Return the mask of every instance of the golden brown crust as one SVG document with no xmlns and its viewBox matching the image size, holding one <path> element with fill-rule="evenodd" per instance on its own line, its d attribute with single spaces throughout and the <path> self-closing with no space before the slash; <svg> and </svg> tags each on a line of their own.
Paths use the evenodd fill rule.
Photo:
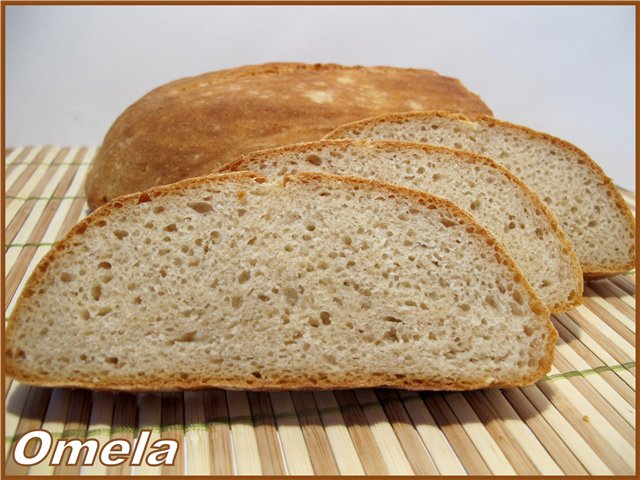
<svg viewBox="0 0 640 480">
<path fill-rule="evenodd" d="M 534 138 L 550 142 L 559 148 L 568 150 L 577 155 L 580 163 L 590 169 L 604 185 L 609 193 L 614 198 L 617 209 L 625 217 L 635 245 L 635 237 L 636 225 L 635 220 L 621 194 L 612 181 L 605 173 L 599 165 L 582 150 L 576 146 L 557 137 L 522 126 L 481 114 L 476 115 L 437 110 L 432 111 L 408 112 L 381 115 L 353 122 L 340 126 L 325 136 L 324 139 L 341 139 L 344 133 L 353 131 L 359 128 L 374 124 L 403 122 L 415 118 L 424 119 L 433 117 L 471 122 L 482 122 L 492 126 L 498 126 L 518 130 Z M 635 267 L 636 263 L 636 253 L 634 248 L 632 257 L 629 262 L 606 268 L 589 265 L 582 265 L 584 277 L 588 279 L 603 278 L 626 272 Z"/>
<path fill-rule="evenodd" d="M 447 109 L 469 113 L 492 113 L 478 96 L 468 91 L 458 80 L 438 75 L 434 71 L 385 67 L 345 67 L 333 64 L 319 65 L 285 63 L 241 67 L 178 80 L 154 89 L 124 111 L 110 128 L 87 176 L 86 190 L 89 206 L 94 208 L 118 196 L 186 178 L 209 174 L 222 164 L 251 151 L 304 141 L 318 140 L 338 125 L 369 116 L 412 109 Z"/>
<path fill-rule="evenodd" d="M 607 278 L 625 273 L 632 269 L 628 269 L 621 271 L 618 269 L 608 269 L 610 270 L 602 269 L 597 270 L 599 271 L 595 271 L 584 273 L 584 279 L 587 281 L 593 281 Z M 635 264 L 632 268 L 636 268 Z"/>
<path fill-rule="evenodd" d="M 19 363 L 9 354 L 5 355 L 6 373 L 24 383 L 46 386 L 82 387 L 96 389 L 142 391 L 183 390 L 215 387 L 264 390 L 287 389 L 324 389 L 378 386 L 418 389 L 464 390 L 477 388 L 519 386 L 533 383 L 550 370 L 558 334 L 550 319 L 549 311 L 534 292 L 517 266 L 500 243 L 483 227 L 476 223 L 472 216 L 448 200 L 423 192 L 379 181 L 360 178 L 319 173 L 305 172 L 290 176 L 285 176 L 282 181 L 283 188 L 289 183 L 343 183 L 359 188 L 394 194 L 422 205 L 430 205 L 446 210 L 467 226 L 467 232 L 480 236 L 494 251 L 496 260 L 506 266 L 514 275 L 514 280 L 530 294 L 529 308 L 543 320 L 549 334 L 545 357 L 536 371 L 524 377 L 507 379 L 500 382 L 488 382 L 475 379 L 467 379 L 455 384 L 451 379 L 407 378 L 401 379 L 386 374 L 374 375 L 367 379 L 347 380 L 325 378 L 315 379 L 298 379 L 282 384 L 273 384 L 264 379 L 226 378 L 210 378 L 205 385 L 196 378 L 185 378 L 177 376 L 144 379 L 112 376 L 99 383 L 92 383 L 83 378 L 61 380 L 41 374 L 22 370 Z M 73 246 L 75 238 L 82 235 L 97 220 L 124 206 L 148 201 L 159 196 L 180 195 L 184 191 L 204 184 L 232 181 L 254 181 L 262 184 L 268 179 L 251 171 L 213 175 L 185 180 L 171 185 L 157 187 L 143 192 L 120 197 L 98 209 L 72 229 L 41 261 L 28 281 L 17 303 L 7 328 L 6 352 L 10 352 L 14 331 L 25 303 L 35 291 L 52 259 L 66 249 Z"/>
<path fill-rule="evenodd" d="M 438 146 L 412 142 L 383 140 L 377 141 L 342 139 L 334 139 L 303 143 L 274 148 L 250 153 L 220 167 L 217 173 L 222 173 L 238 171 L 251 171 L 253 166 L 258 162 L 289 152 L 299 153 L 317 149 L 326 146 L 345 148 L 356 145 L 366 146 L 378 149 L 396 150 L 400 148 L 407 148 L 420 150 L 426 153 L 435 152 L 443 152 L 447 154 L 454 155 L 465 162 L 482 163 L 498 171 L 510 181 L 516 184 L 523 192 L 537 207 L 547 219 L 563 248 L 563 252 L 569 257 L 574 276 L 578 284 L 578 288 L 574 296 L 560 304 L 549 306 L 552 313 L 563 313 L 582 304 L 583 298 L 583 273 L 578 259 L 568 238 L 553 214 L 533 191 L 523 182 L 510 171 L 490 158 L 469 152 Z"/>
</svg>

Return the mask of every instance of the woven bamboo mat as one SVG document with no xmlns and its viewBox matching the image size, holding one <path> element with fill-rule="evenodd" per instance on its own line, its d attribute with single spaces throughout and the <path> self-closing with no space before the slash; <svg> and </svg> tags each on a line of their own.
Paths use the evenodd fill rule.
<svg viewBox="0 0 640 480">
<path fill-rule="evenodd" d="M 309 392 L 256 393 L 215 390 L 141 395 L 29 387 L 7 378 L 5 437 L 7 474 L 147 474 L 154 475 L 207 474 L 565 474 L 635 474 L 635 426 L 635 272 L 586 285 L 584 306 L 553 318 L 560 335 L 553 369 L 545 379 L 528 388 L 452 393 L 409 392 L 380 389 Z M 46 147 L 9 148 L 5 153 L 6 311 L 9 315 L 24 282 L 49 247 L 88 212 L 82 183 L 96 148 Z M 101 443 L 114 438 L 135 439 L 140 429 L 152 430 L 152 439 L 163 437 L 178 440 L 181 452 L 174 467 L 97 466 L 53 467 L 47 461 L 30 468 L 16 464 L 11 455 L 14 442 L 26 431 L 41 428 L 63 438 L 97 438 Z M 635 213 L 634 194 L 623 193 Z"/>
</svg>

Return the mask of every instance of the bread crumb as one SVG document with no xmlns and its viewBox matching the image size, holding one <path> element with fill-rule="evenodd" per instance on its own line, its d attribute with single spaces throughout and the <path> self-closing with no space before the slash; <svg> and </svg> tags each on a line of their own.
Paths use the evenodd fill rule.
<svg viewBox="0 0 640 480">
<path fill-rule="evenodd" d="M 623 272 L 635 264 L 635 240 L 633 216 L 618 191 L 593 160 L 574 146 L 556 138 L 488 117 L 467 118 L 456 114 L 426 113 L 382 116 L 342 126 L 325 136 L 325 140 L 340 138 L 413 141 L 473 152 L 496 160 L 525 182 L 542 200 L 557 219 L 572 244 L 586 277 L 606 276 Z M 507 228 L 513 232 L 522 227 L 517 220 L 522 216 L 516 216 Z M 486 185 L 494 183 L 495 179 L 487 179 Z M 409 108 L 414 109 L 409 100 Z M 531 233 L 539 235 L 534 229 Z"/>
<path fill-rule="evenodd" d="M 566 311 L 579 303 L 582 289 L 582 275 L 577 258 L 568 244 L 556 230 L 553 218 L 544 213 L 532 194 L 504 173 L 501 167 L 475 155 L 467 153 L 446 152 L 432 147 L 417 147 L 407 146 L 392 148 L 384 145 L 342 142 L 316 143 L 310 150 L 309 144 L 301 148 L 290 147 L 279 151 L 264 151 L 245 156 L 242 164 L 229 167 L 256 172 L 274 180 L 295 171 L 329 172 L 334 174 L 369 178 L 429 192 L 448 199 L 466 209 L 474 210 L 474 217 L 500 240 L 512 254 L 525 276 L 552 312 Z M 427 244 L 418 237 L 405 239 L 405 246 L 420 246 L 422 250 L 429 248 Z M 457 222 L 443 218 L 445 226 L 453 227 Z M 351 247 L 352 241 L 349 236 L 343 236 L 345 244 Z M 465 181 L 455 182 L 444 179 L 461 178 Z M 496 240 L 492 238 L 487 240 L 490 246 Z M 415 260 L 416 256 L 414 251 L 410 256 Z M 403 213 L 401 219 L 408 220 Z"/>
<path fill-rule="evenodd" d="M 358 386 L 386 386 L 421 389 L 468 389 L 528 384 L 538 379 L 551 365 L 550 348 L 556 338 L 547 312 L 528 308 L 539 301 L 510 264 L 499 260 L 506 255 L 497 242 L 490 246 L 475 221 L 453 205 L 437 197 L 369 180 L 306 172 L 291 176 L 289 183 L 257 185 L 251 172 L 206 177 L 191 184 L 161 187 L 162 205 L 137 204 L 137 197 L 123 197 L 120 208 L 107 213 L 108 226 L 89 225 L 82 235 L 73 230 L 63 241 L 68 251 L 53 250 L 46 270 L 39 268 L 30 282 L 31 296 L 23 297 L 11 320 L 7 346 L 10 375 L 42 384 L 140 390 L 176 390 L 208 386 L 256 389 L 327 388 Z M 213 190 L 219 192 L 215 209 L 206 216 L 194 214 L 193 205 L 210 201 Z M 251 198 L 251 208 L 238 209 L 238 194 Z M 460 305 L 468 305 L 473 321 L 459 316 Z M 490 292 L 501 311 L 485 303 L 485 292 Z M 129 232 L 124 241 L 111 234 L 118 231 Z M 442 218 L 457 220 L 447 229 L 442 224 Z M 414 247 L 418 237 L 427 247 Z M 152 229 L 144 226 L 153 218 Z M 206 254 L 194 251 L 208 247 Z M 525 327 L 533 329 L 527 337 Z"/>
</svg>

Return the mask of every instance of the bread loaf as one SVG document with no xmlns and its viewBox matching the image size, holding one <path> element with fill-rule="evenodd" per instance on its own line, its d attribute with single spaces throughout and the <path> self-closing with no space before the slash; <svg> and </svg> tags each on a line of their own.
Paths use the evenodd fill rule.
<svg viewBox="0 0 640 480">
<path fill-rule="evenodd" d="M 379 114 L 410 110 L 443 109 L 468 113 L 492 114 L 478 96 L 469 92 L 458 80 L 442 76 L 432 71 L 386 67 L 346 67 L 330 64 L 272 63 L 213 72 L 172 82 L 155 89 L 126 109 L 110 128 L 87 176 L 86 190 L 89 206 L 94 208 L 118 196 L 200 175 L 207 175 L 223 164 L 251 151 L 306 141 L 319 140 L 333 129 L 344 123 Z"/>
<path fill-rule="evenodd" d="M 526 183 L 543 201 L 554 214 L 572 243 L 587 279 L 619 274 L 635 267 L 635 220 L 614 184 L 588 155 L 570 143 L 540 132 L 485 116 L 469 116 L 444 112 L 418 112 L 383 116 L 356 122 L 337 129 L 326 138 L 390 139 L 421 142 L 466 150 L 490 157 L 505 166 Z"/>
<path fill-rule="evenodd" d="M 303 171 L 315 171 L 375 179 L 425 191 L 449 199 L 468 212 L 506 246 L 534 290 L 552 312 L 563 312 L 580 304 L 582 299 L 582 272 L 577 258 L 556 220 L 532 192 L 508 171 L 491 160 L 471 153 L 413 143 L 399 142 L 375 142 L 344 140 L 334 140 L 288 146 L 249 154 L 221 168 L 220 172 L 247 170 L 258 172 L 272 179 Z"/>
<path fill-rule="evenodd" d="M 237 173 L 193 179 L 117 199 L 87 217 L 47 254 L 29 279 L 9 321 L 6 343 L 6 372 L 23 382 L 47 386 L 72 386 L 126 390 L 163 390 L 213 387 L 263 389 L 389 386 L 416 389 L 466 389 L 530 384 L 550 369 L 556 335 L 547 311 L 500 243 L 464 212 L 446 200 L 417 191 L 369 180 L 312 173 L 290 176 L 275 184 L 254 173 Z"/>
</svg>

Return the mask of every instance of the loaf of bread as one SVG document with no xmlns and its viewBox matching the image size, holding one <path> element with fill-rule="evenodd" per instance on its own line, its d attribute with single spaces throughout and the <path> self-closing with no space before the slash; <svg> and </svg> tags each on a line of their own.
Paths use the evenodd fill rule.
<svg viewBox="0 0 640 480">
<path fill-rule="evenodd" d="M 468 212 L 506 246 L 509 253 L 515 260 L 534 290 L 552 312 L 556 313 L 568 310 L 580 304 L 582 299 L 582 272 L 576 256 L 557 222 L 540 201 L 538 197 L 508 171 L 491 160 L 471 153 L 414 143 L 335 140 L 295 145 L 252 153 L 221 168 L 220 172 L 248 170 L 260 173 L 271 179 L 303 171 L 315 171 L 375 179 L 424 191 L 449 199 Z"/>
<path fill-rule="evenodd" d="M 29 279 L 9 321 L 6 342 L 6 371 L 25 383 L 126 390 L 163 390 L 213 387 L 263 389 L 389 386 L 416 389 L 463 389 L 525 385 L 535 381 L 550 368 L 556 335 L 547 310 L 499 242 L 453 203 L 425 193 L 376 181 L 315 173 L 297 174 L 272 184 L 258 174 L 244 172 L 193 179 L 116 199 L 86 218 L 46 255 Z"/>
<path fill-rule="evenodd" d="M 384 116 L 368 119 L 340 127 L 325 138 L 391 139 L 420 142 L 466 150 L 490 157 L 508 168 L 531 188 L 555 215 L 573 245 L 586 278 L 595 278 L 618 274 L 635 267 L 635 220 L 616 187 L 597 164 L 584 152 L 566 141 L 520 126 L 485 116 L 469 116 L 444 112 L 418 112 Z"/>
<path fill-rule="evenodd" d="M 88 174 L 86 188 L 89 206 L 94 208 L 118 196 L 200 175 L 207 175 L 223 164 L 251 151 L 306 141 L 318 140 L 341 124 L 370 116 L 409 110 L 440 109 L 476 114 L 492 114 L 488 107 L 456 79 L 441 76 L 433 71 L 384 67 L 345 67 L 337 65 L 312 65 L 296 63 L 272 63 L 213 72 L 172 82 L 155 89 L 130 106 L 115 122 L 108 132 Z"/>
</svg>

